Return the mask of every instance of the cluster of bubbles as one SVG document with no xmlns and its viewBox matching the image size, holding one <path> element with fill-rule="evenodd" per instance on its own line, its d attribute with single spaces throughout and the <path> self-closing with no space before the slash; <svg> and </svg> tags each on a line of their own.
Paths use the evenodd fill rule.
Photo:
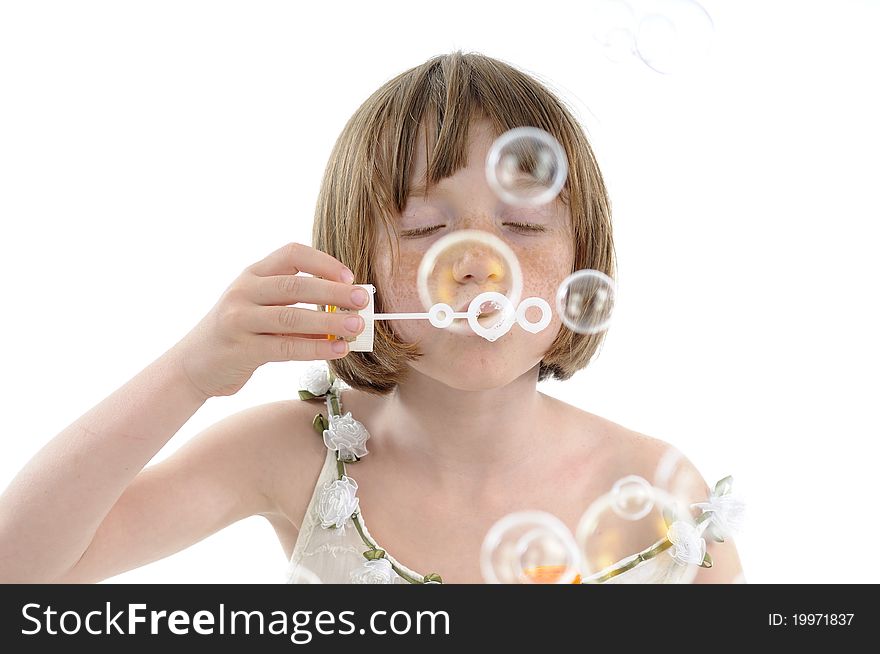
<svg viewBox="0 0 880 654">
<path fill-rule="evenodd" d="M 559 518 L 545 511 L 533 510 L 513 512 L 495 522 L 484 537 L 480 554 L 481 573 L 486 583 L 501 584 L 646 583 L 692 583 L 706 554 L 706 542 L 702 535 L 706 526 L 697 524 L 687 503 L 679 497 L 658 486 L 658 482 L 667 483 L 683 492 L 687 485 L 697 482 L 693 476 L 676 477 L 676 468 L 682 455 L 671 448 L 657 468 L 655 484 L 638 475 L 627 475 L 617 480 L 608 491 L 593 501 L 582 515 L 573 534 Z M 319 577 L 301 564 L 289 564 L 286 575 L 287 584 L 321 584 Z M 746 583 L 741 573 L 732 583 Z"/>
<path fill-rule="evenodd" d="M 510 247 L 498 237 L 480 230 L 459 230 L 444 236 L 433 243 L 421 260 L 418 272 L 418 293 L 427 314 L 378 314 L 377 319 L 408 318 L 427 318 L 433 326 L 459 332 L 470 330 L 492 342 L 507 333 L 514 323 L 533 334 L 541 331 L 551 322 L 552 310 L 548 302 L 538 296 L 521 299 L 523 280 L 518 259 Z M 503 133 L 492 145 L 486 158 L 486 176 L 488 184 L 506 204 L 516 207 L 535 207 L 553 202 L 564 186 L 568 173 L 568 161 L 564 149 L 552 135 L 536 127 L 519 127 Z M 615 281 L 601 271 L 587 269 L 574 272 L 559 285 L 555 300 L 556 310 L 564 325 L 576 333 L 591 334 L 607 330 L 612 315 L 616 293 Z M 455 295 L 461 288 L 455 270 L 470 257 L 480 258 L 488 267 L 485 277 L 496 287 L 472 298 L 466 307 L 454 307 Z"/>
<path fill-rule="evenodd" d="M 637 475 L 628 475 L 618 480 L 609 491 L 598 498 L 583 512 L 574 535 L 552 514 L 540 511 L 513 512 L 494 524 L 485 536 L 481 551 L 481 570 L 486 583 L 690 583 L 695 577 L 705 554 L 705 540 L 686 503 Z M 646 565 L 652 559 L 658 559 L 653 565 Z"/>
<path fill-rule="evenodd" d="M 591 503 L 580 517 L 574 535 L 559 518 L 546 511 L 533 510 L 513 512 L 495 522 L 485 535 L 480 552 L 480 569 L 485 582 L 497 584 L 648 583 L 689 583 L 693 581 L 706 554 L 706 542 L 703 532 L 710 525 L 695 521 L 691 508 L 681 497 L 660 487 L 661 483 L 689 496 L 698 480 L 694 472 L 684 473 L 677 471 L 683 456 L 672 447 L 658 465 L 653 483 L 638 475 L 627 475 L 617 480 L 608 491 Z M 321 578 L 301 564 L 288 564 L 286 584 L 322 584 Z M 740 574 L 733 583 L 746 583 Z M 680 466 L 691 471 L 691 466 Z"/>
<path fill-rule="evenodd" d="M 705 60 L 710 51 L 714 33 L 714 23 L 704 8 L 694 0 L 592 0 L 590 7 L 590 21 L 593 38 L 607 58 L 616 63 L 636 57 L 654 71 L 664 74 L 677 73 L 699 64 Z"/>
</svg>

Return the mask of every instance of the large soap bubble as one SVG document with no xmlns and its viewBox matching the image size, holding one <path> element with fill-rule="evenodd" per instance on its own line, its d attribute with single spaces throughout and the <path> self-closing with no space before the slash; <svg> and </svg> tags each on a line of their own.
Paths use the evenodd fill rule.
<svg viewBox="0 0 880 654">
<path fill-rule="evenodd" d="M 579 553 L 574 538 L 566 526 L 552 514 L 541 511 L 522 511 L 509 514 L 494 524 L 485 537 L 481 549 L 481 570 L 486 583 L 520 584 L 537 583 L 579 583 Z"/>
<path fill-rule="evenodd" d="M 580 519 L 576 532 L 576 541 L 580 549 L 585 583 L 689 583 L 693 580 L 706 553 L 706 542 L 702 535 L 703 527 L 696 524 L 687 505 L 635 475 L 630 475 L 618 481 L 610 491 L 593 502 Z"/>
<path fill-rule="evenodd" d="M 523 286 L 522 273 L 518 259 L 512 249 L 498 237 L 481 230 L 458 230 L 439 239 L 430 247 L 421 260 L 417 275 L 419 297 L 434 326 L 447 328 L 458 333 L 471 330 L 492 341 L 506 333 L 517 319 L 517 309 Z M 469 275 L 473 278 L 469 282 L 464 278 Z"/>
</svg>

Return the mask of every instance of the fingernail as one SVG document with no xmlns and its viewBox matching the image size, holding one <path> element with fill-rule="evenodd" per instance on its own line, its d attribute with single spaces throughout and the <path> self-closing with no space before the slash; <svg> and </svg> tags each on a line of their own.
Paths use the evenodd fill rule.
<svg viewBox="0 0 880 654">
<path fill-rule="evenodd" d="M 357 316 L 349 316 L 344 321 L 344 325 L 348 330 L 352 332 L 356 332 L 360 329 L 361 323 L 361 318 Z"/>
<path fill-rule="evenodd" d="M 346 341 L 342 340 L 335 340 L 331 346 L 332 350 L 336 353 L 341 354 L 346 352 L 348 346 Z"/>
<path fill-rule="evenodd" d="M 358 288 L 352 291 L 351 298 L 354 305 L 359 306 L 363 306 L 367 304 L 368 298 L 367 294 L 365 290 L 360 288 Z"/>
<path fill-rule="evenodd" d="M 343 282 L 349 284 L 353 283 L 354 279 L 354 275 L 352 271 L 346 268 L 341 274 L 341 278 Z"/>
</svg>

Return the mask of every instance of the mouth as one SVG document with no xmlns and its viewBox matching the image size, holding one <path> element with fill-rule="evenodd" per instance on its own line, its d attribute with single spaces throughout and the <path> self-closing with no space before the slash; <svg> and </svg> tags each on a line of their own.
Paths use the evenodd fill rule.
<svg viewBox="0 0 880 654">
<path fill-rule="evenodd" d="M 501 306 L 496 302 L 492 300 L 487 300 L 480 305 L 479 316 L 490 315 L 500 310 Z M 472 300 L 469 300 L 456 309 L 456 312 L 461 313 L 465 313 L 467 312 Z"/>
<path fill-rule="evenodd" d="M 502 315 L 502 306 L 493 300 L 488 300 L 483 302 L 480 306 L 477 320 L 479 324 L 486 328 L 492 328 Z M 459 313 L 467 313 L 469 307 L 472 299 L 462 304 L 456 311 Z"/>
</svg>

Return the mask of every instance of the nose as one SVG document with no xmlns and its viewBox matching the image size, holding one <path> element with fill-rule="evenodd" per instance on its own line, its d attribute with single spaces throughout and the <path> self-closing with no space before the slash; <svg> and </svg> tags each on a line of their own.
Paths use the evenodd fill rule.
<svg viewBox="0 0 880 654">
<path fill-rule="evenodd" d="M 466 310 L 469 302 L 480 293 L 491 291 L 510 297 L 516 303 L 522 290 L 522 274 L 515 252 L 491 230 L 469 228 L 456 230 L 430 246 L 437 251 L 428 253 L 420 265 L 420 293 L 426 308 L 438 301 L 450 304 L 458 312 Z"/>
<path fill-rule="evenodd" d="M 453 263 L 452 276 L 460 284 L 472 283 L 480 287 L 488 285 L 495 287 L 499 286 L 504 279 L 504 264 L 497 252 L 482 244 L 474 244 L 459 255 Z"/>
</svg>

